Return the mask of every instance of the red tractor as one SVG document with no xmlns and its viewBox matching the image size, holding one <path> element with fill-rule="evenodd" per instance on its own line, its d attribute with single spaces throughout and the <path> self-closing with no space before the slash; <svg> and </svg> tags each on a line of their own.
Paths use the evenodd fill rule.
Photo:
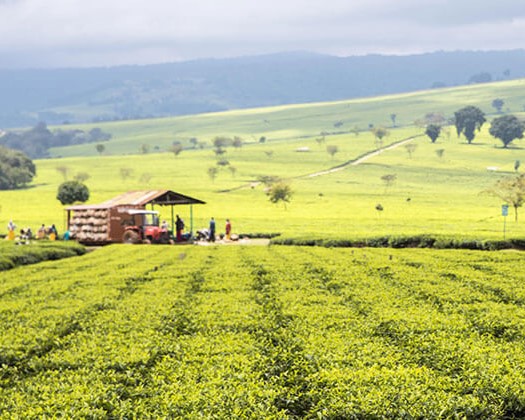
<svg viewBox="0 0 525 420">
<path fill-rule="evenodd" d="M 123 243 L 133 244 L 146 243 L 167 244 L 173 242 L 170 236 L 170 232 L 165 228 L 159 226 L 159 219 L 157 211 L 140 210 L 130 209 L 128 212 L 131 218 L 125 221 L 126 224 L 122 239 Z"/>
</svg>

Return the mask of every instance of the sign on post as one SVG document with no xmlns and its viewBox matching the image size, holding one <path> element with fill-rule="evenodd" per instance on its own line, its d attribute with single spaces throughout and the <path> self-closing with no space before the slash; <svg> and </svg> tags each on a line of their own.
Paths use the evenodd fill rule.
<svg viewBox="0 0 525 420">
<path fill-rule="evenodd" d="M 506 238 L 506 218 L 508 215 L 508 211 L 509 205 L 507 204 L 503 204 L 501 208 L 501 211 L 503 218 L 504 216 L 503 236 L 504 241 Z"/>
<path fill-rule="evenodd" d="M 503 204 L 502 206 L 501 213 L 502 211 L 502 216 L 506 217 L 507 215 L 508 217 L 508 211 L 509 205 L 507 204 Z"/>
</svg>

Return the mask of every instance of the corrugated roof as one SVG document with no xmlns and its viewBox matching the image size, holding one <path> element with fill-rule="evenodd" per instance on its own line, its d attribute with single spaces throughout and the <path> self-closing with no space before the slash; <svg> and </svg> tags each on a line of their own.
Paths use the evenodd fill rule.
<svg viewBox="0 0 525 420">
<path fill-rule="evenodd" d="M 119 206 L 144 206 L 148 204 L 169 205 L 206 204 L 202 201 L 170 190 L 147 190 L 145 191 L 132 191 L 124 193 L 100 204 L 70 206 L 65 209 L 68 210 L 102 209 L 107 209 Z"/>
</svg>

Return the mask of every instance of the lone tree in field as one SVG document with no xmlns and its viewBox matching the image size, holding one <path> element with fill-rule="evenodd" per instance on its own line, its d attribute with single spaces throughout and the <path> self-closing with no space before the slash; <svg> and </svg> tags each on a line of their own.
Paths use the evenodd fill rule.
<svg viewBox="0 0 525 420">
<path fill-rule="evenodd" d="M 518 172 L 521 164 L 520 160 L 516 160 L 514 164 L 514 168 L 515 172 Z"/>
<path fill-rule="evenodd" d="M 435 143 L 441 132 L 441 126 L 437 124 L 429 124 L 426 129 L 425 134 L 430 138 L 432 143 Z"/>
<path fill-rule="evenodd" d="M 480 109 L 474 106 L 467 106 L 459 110 L 454 113 L 454 122 L 456 129 L 458 137 L 463 134 L 467 140 L 470 145 L 475 137 L 475 131 L 478 130 L 479 131 L 486 120 L 485 115 Z"/>
<path fill-rule="evenodd" d="M 383 138 L 389 135 L 389 131 L 386 128 L 382 127 L 378 127 L 376 128 L 372 128 L 371 130 L 375 137 L 376 141 L 376 147 L 379 148 L 382 144 L 382 142 Z"/>
<path fill-rule="evenodd" d="M 122 180 L 124 181 L 131 177 L 133 174 L 133 169 L 131 168 L 123 167 L 121 168 L 120 169 L 120 175 Z"/>
<path fill-rule="evenodd" d="M 384 182 L 385 186 L 385 194 L 387 190 L 387 189 L 392 186 L 395 182 L 397 178 L 397 175 L 395 174 L 387 174 L 382 176 L 381 175 L 381 180 Z"/>
<path fill-rule="evenodd" d="M 507 148 L 510 143 L 515 139 L 522 139 L 525 128 L 524 124 L 514 115 L 504 115 L 493 120 L 490 128 L 489 133 L 494 137 L 500 139 L 503 143 L 503 147 Z"/>
<path fill-rule="evenodd" d="M 89 173 L 85 172 L 79 172 L 74 176 L 74 180 L 83 183 L 89 179 L 90 177 Z"/>
<path fill-rule="evenodd" d="M 96 149 L 100 156 L 101 155 L 104 153 L 105 149 L 105 145 L 100 143 L 96 145 Z"/>
<path fill-rule="evenodd" d="M 392 125 L 395 129 L 396 125 L 396 122 L 397 114 L 393 113 L 391 115 L 390 113 L 390 118 L 392 122 Z"/>
<path fill-rule="evenodd" d="M 244 143 L 242 138 L 238 136 L 235 136 L 232 141 L 232 146 L 237 149 L 239 149 L 243 146 L 243 142 Z"/>
<path fill-rule="evenodd" d="M 171 147 L 171 150 L 175 157 L 179 155 L 182 152 L 183 148 L 182 144 L 178 143 L 173 143 Z"/>
<path fill-rule="evenodd" d="M 410 159 L 412 158 L 412 154 L 414 153 L 417 148 L 417 144 L 413 143 L 408 143 L 404 146 L 408 154 Z"/>
<path fill-rule="evenodd" d="M 493 187 L 484 192 L 499 198 L 514 208 L 515 217 L 515 221 L 518 222 L 518 208 L 522 206 L 525 201 L 525 174 L 517 176 L 503 178 L 497 181 Z"/>
<path fill-rule="evenodd" d="M 212 181 L 213 182 L 214 182 L 216 177 L 217 177 L 219 171 L 217 167 L 213 166 L 214 167 L 209 167 L 207 171 L 208 175 Z"/>
<path fill-rule="evenodd" d="M 60 201 L 62 205 L 72 204 L 76 202 L 86 202 L 89 198 L 89 190 L 86 185 L 80 182 L 76 181 L 68 181 L 63 183 L 59 186 L 56 198 Z"/>
<path fill-rule="evenodd" d="M 338 153 L 339 150 L 337 145 L 329 145 L 326 147 L 327 153 L 331 156 L 332 160 L 337 152 Z"/>
<path fill-rule="evenodd" d="M 504 100 L 500 98 L 497 98 L 492 101 L 491 105 L 495 108 L 498 113 L 501 113 L 505 102 L 504 101 Z"/>
<path fill-rule="evenodd" d="M 68 177 L 70 172 L 70 168 L 68 166 L 62 165 L 60 166 L 58 166 L 55 168 L 57 172 L 58 172 L 63 176 L 64 180 L 65 181 L 66 181 Z"/>
<path fill-rule="evenodd" d="M 286 203 L 289 203 L 291 199 L 293 193 L 291 187 L 287 184 L 283 182 L 279 182 L 272 185 L 271 186 L 268 191 L 269 200 L 273 203 L 278 204 L 276 203 L 282 202 L 286 210 Z"/>
</svg>

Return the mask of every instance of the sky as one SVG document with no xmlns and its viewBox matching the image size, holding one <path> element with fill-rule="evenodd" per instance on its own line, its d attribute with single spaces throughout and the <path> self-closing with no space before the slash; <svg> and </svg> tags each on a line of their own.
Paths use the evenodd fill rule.
<svg viewBox="0 0 525 420">
<path fill-rule="evenodd" d="M 525 48 L 525 0 L 263 0 L 4 0 L 0 0 L 0 68 L 102 67 L 129 64 L 147 64 L 190 60 L 202 58 L 219 58 L 293 51 L 308 51 L 339 56 L 374 54 L 404 55 L 438 51 L 477 50 L 505 50 Z"/>
</svg>

